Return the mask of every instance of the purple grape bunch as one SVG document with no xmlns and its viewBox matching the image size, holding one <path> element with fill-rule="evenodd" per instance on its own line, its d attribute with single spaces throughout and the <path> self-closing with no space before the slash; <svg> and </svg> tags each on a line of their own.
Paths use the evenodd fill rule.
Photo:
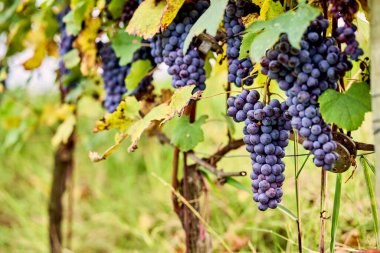
<svg viewBox="0 0 380 253">
<path fill-rule="evenodd" d="M 250 154 L 252 165 L 252 173 L 251 173 L 253 197 L 254 201 L 258 203 L 258 209 L 264 211 L 269 208 L 273 209 L 277 207 L 280 202 L 283 194 L 282 187 L 285 177 L 283 173 L 285 169 L 285 163 L 281 160 L 285 155 L 284 149 L 288 144 L 288 140 L 290 132 L 291 126 L 287 112 L 287 106 L 284 102 L 282 103 L 275 99 L 272 100 L 266 105 L 259 101 L 261 95 L 255 90 L 243 90 L 237 97 L 229 97 L 227 101 L 228 107 L 227 114 L 237 122 L 245 122 L 245 126 L 243 130 L 246 149 Z"/>
<path fill-rule="evenodd" d="M 352 64 L 348 59 L 346 54 L 342 53 L 333 38 L 324 38 L 322 34 L 329 25 L 328 21 L 320 16 L 310 24 L 300 43 L 300 49 L 292 47 L 285 33 L 281 35 L 279 41 L 275 44 L 273 49 L 268 50 L 265 57 L 261 61 L 262 73 L 267 74 L 269 78 L 277 80 L 280 88 L 286 92 L 287 98 L 286 103 L 289 107 L 288 111 L 292 117 L 291 124 L 304 139 L 303 144 L 304 148 L 311 151 L 314 156 L 313 160 L 315 165 L 326 170 L 331 170 L 335 162 L 339 156 L 335 151 L 337 146 L 332 137 L 331 126 L 325 123 L 320 114 L 318 100 L 319 96 L 327 89 L 336 89 L 338 80 L 344 76 L 346 72 L 352 68 Z"/>
<path fill-rule="evenodd" d="M 331 6 L 331 12 L 333 13 L 333 17 L 336 19 L 342 18 L 344 22 L 344 25 L 339 27 L 335 30 L 335 37 L 339 43 L 345 43 L 346 45 L 344 52 L 348 55 L 354 60 L 358 60 L 359 56 L 363 55 L 363 50 L 359 46 L 359 44 L 356 38 L 355 32 L 357 31 L 357 27 L 352 23 L 355 16 L 359 9 L 359 5 L 356 0 L 330 0 Z"/>
<path fill-rule="evenodd" d="M 358 11 L 359 9 L 359 5 L 356 0 L 329 0 L 331 7 L 330 11 L 333 13 L 333 17 L 336 19 L 343 18 L 344 22 L 348 23 L 352 23 L 354 16 Z"/>
<path fill-rule="evenodd" d="M 206 88 L 205 82 L 206 78 L 204 67 L 205 63 L 195 46 L 192 43 L 187 53 L 183 55 L 184 42 L 191 28 L 204 11 L 209 7 L 209 2 L 205 0 L 201 0 L 194 3 L 188 3 L 183 5 L 172 23 L 161 33 L 154 36 L 150 41 L 151 53 L 154 58 L 155 63 L 159 64 L 163 62 L 168 66 L 168 72 L 172 77 L 172 85 L 174 88 L 178 88 L 190 85 L 195 85 L 193 93 Z"/>
<path fill-rule="evenodd" d="M 98 43 L 98 53 L 103 63 L 102 67 L 103 71 L 102 75 L 104 84 L 104 88 L 106 92 L 106 98 L 105 96 L 104 106 L 108 112 L 112 112 L 116 110 L 117 107 L 122 100 L 127 91 L 125 84 L 125 80 L 126 76 L 130 73 L 131 67 L 134 62 L 138 60 L 144 60 L 149 59 L 153 67 L 155 66 L 154 60 L 150 53 L 150 48 L 146 47 L 142 47 L 135 51 L 131 62 L 124 66 L 120 66 L 119 59 L 116 55 L 110 44 Z M 140 81 L 138 87 L 132 91 L 130 95 L 134 95 L 138 98 L 143 96 L 144 94 L 148 92 L 151 86 L 152 75 L 147 75 Z"/>
<path fill-rule="evenodd" d="M 60 33 L 59 54 L 60 57 L 64 56 L 68 52 L 73 49 L 73 42 L 75 41 L 76 37 L 76 36 L 71 35 L 67 32 L 66 25 L 63 21 L 64 16 L 68 14 L 70 12 L 70 8 L 66 6 L 57 16 Z M 62 59 L 60 59 L 58 64 L 59 66 L 59 70 L 61 81 L 65 77 L 63 76 L 71 74 L 70 70 L 65 67 Z M 77 86 L 77 82 L 75 81 L 63 86 L 63 92 L 67 92 L 71 89 L 75 88 Z"/>
<path fill-rule="evenodd" d="M 228 62 L 228 81 L 235 84 L 237 87 L 241 87 L 245 85 L 249 86 L 253 84 L 254 76 L 250 76 L 253 69 L 253 65 L 251 60 L 248 55 L 244 58 L 239 60 L 239 56 L 240 48 L 242 40 L 242 33 L 245 28 L 242 22 L 241 18 L 251 13 L 257 12 L 259 11 L 258 7 L 250 2 L 242 0 L 230 1 L 227 6 L 224 16 L 223 23 L 226 30 L 227 40 L 227 53 L 226 51 Z"/>
</svg>

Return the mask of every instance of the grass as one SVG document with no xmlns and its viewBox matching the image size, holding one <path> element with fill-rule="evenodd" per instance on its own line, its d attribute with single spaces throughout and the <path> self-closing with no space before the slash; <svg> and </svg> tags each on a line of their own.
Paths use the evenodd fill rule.
<svg viewBox="0 0 380 253">
<path fill-rule="evenodd" d="M 143 137 L 138 149 L 132 154 L 128 153 L 126 144 L 107 160 L 96 164 L 90 162 L 88 155 L 89 150 L 103 151 L 112 144 L 113 133 L 100 133 L 95 135 L 91 133 L 95 120 L 101 117 L 102 112 L 98 104 L 89 99 L 84 99 L 79 106 L 78 136 L 75 157 L 74 221 L 72 251 L 82 253 L 91 252 L 185 252 L 184 235 L 180 222 L 172 210 L 170 189 L 160 182 L 152 173 L 156 174 L 166 182 L 170 182 L 172 149 L 168 146 L 163 146 L 154 138 Z M 47 217 L 47 206 L 53 162 L 53 151 L 51 145 L 52 130 L 47 127 L 41 127 L 18 150 L 9 150 L 1 154 L 0 165 L 0 252 L 48 252 Z M 228 185 L 209 184 L 209 203 L 201 209 L 201 214 L 207 208 L 211 213 L 209 225 L 235 252 L 297 252 L 297 227 L 295 221 L 290 218 L 279 210 L 259 211 L 248 193 Z M 374 248 L 376 243 L 371 212 L 371 207 L 362 170 L 359 166 L 353 179 L 342 185 L 340 213 L 336 236 L 337 245 L 355 249 Z M 310 158 L 298 178 L 304 252 L 313 252 L 318 250 L 319 216 L 320 170 L 314 167 Z M 219 112 L 223 106 L 223 95 L 199 102 L 198 115 L 205 114 L 213 115 L 204 126 L 206 140 L 196 148 L 198 155 L 214 152 L 225 140 L 225 132 L 226 126 L 224 118 Z M 296 206 L 294 182 L 293 157 L 285 157 L 287 168 L 284 189 L 283 205 L 296 214 Z M 219 163 L 219 167 L 228 170 L 250 170 L 250 161 L 244 148 L 232 152 Z M 335 185 L 335 175 L 328 174 L 327 216 L 331 217 Z M 370 128 L 367 120 L 362 131 L 354 132 L 355 138 L 361 141 L 372 141 L 366 134 Z M 329 249 L 331 218 L 326 223 L 326 248 Z M 220 242 L 213 237 L 214 252 L 225 252 Z M 236 180 L 250 188 L 249 176 Z M 293 144 L 290 143 L 286 154 L 293 154 Z M 351 170 L 342 175 L 343 183 L 349 177 Z M 239 136 L 241 126 L 237 126 L 234 136 Z M 0 140 L 4 139 L 6 132 L 0 132 Z M 305 153 L 300 146 L 299 153 Z M 213 90 L 212 94 L 217 94 L 218 90 Z M 306 156 L 300 159 L 301 165 Z"/>
</svg>

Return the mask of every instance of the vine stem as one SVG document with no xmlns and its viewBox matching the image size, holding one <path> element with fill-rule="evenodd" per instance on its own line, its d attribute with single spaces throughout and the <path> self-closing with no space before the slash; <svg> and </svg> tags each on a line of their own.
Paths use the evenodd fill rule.
<svg viewBox="0 0 380 253">
<path fill-rule="evenodd" d="M 298 174 L 299 168 L 298 151 L 299 153 L 298 146 L 298 136 L 296 132 L 295 132 L 293 136 L 294 144 L 294 152 L 297 156 L 294 156 L 294 167 L 295 187 L 296 199 L 297 217 L 297 221 L 298 241 L 298 247 L 299 253 L 302 253 L 302 236 L 301 217 L 300 206 L 299 191 L 299 187 Z"/>
<path fill-rule="evenodd" d="M 68 169 L 67 176 L 67 182 L 66 182 L 68 194 L 67 201 L 67 221 L 66 242 L 66 247 L 67 249 L 71 249 L 72 245 L 73 227 L 74 209 L 74 184 L 75 186 L 74 179 L 74 173 L 73 166 L 72 166 Z"/>
</svg>

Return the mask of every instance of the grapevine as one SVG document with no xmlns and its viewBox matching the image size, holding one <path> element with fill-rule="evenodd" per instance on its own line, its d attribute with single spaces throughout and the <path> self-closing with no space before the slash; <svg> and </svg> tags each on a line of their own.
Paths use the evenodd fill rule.
<svg viewBox="0 0 380 253">
<path fill-rule="evenodd" d="M 375 153 L 379 156 L 379 81 L 379 22 L 380 1 L 350 0 L 293 1 L 289 0 L 188 0 L 184 1 L 144 0 L 116 0 L 16 1 L 5 0 L 0 5 L 0 151 L 3 158 L 0 163 L 5 180 L 0 180 L 0 187 L 10 191 L 0 195 L 4 205 L 0 218 L 0 252 L 11 252 L 26 248 L 40 253 L 47 250 L 36 243 L 44 240 L 45 233 L 35 233 L 35 224 L 22 216 L 34 217 L 39 229 L 46 222 L 51 253 L 91 251 L 187 252 L 325 252 L 356 251 L 380 246 L 380 230 L 375 175 L 377 161 L 370 156 Z M 363 210 L 347 216 L 343 211 L 352 209 L 350 205 L 360 206 Z M 48 212 L 41 214 L 36 208 L 47 202 Z M 26 236 L 20 241 L 7 230 Z M 87 224 L 101 221 L 95 231 Z M 109 159 L 99 165 L 105 169 L 93 168 L 93 164 Z M 351 231 L 359 231 L 352 244 Z M 52 188 L 46 197 L 48 177 Z M 174 213 L 179 220 L 171 222 Z M 89 231 L 95 236 L 82 236 Z M 52 168 L 40 170 L 50 164 Z"/>
</svg>

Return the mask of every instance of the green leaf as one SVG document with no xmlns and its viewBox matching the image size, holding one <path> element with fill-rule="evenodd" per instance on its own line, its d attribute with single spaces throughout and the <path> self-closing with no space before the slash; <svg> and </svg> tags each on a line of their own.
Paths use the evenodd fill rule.
<svg viewBox="0 0 380 253">
<path fill-rule="evenodd" d="M 76 67 L 77 67 L 80 62 L 80 60 L 79 51 L 76 49 L 72 49 L 64 55 L 63 54 L 62 59 L 66 68 L 70 69 Z"/>
<path fill-rule="evenodd" d="M 122 66 L 132 61 L 134 52 L 139 48 L 141 47 L 141 38 L 139 37 L 133 36 L 121 30 L 119 30 L 116 34 L 112 41 L 112 48 L 114 49 L 116 56 L 121 59 L 119 59 L 119 64 Z"/>
<path fill-rule="evenodd" d="M 325 122 L 330 123 L 334 123 L 339 127 L 350 131 L 358 129 L 363 122 L 365 113 L 371 111 L 371 97 L 369 91 L 369 86 L 365 83 L 355 83 L 344 93 L 340 93 L 336 91 L 331 89 L 327 90 L 321 95 L 319 99 L 320 107 L 320 111 Z"/>
<path fill-rule="evenodd" d="M 92 8 L 94 5 L 94 0 L 82 0 L 78 2 L 77 3 L 73 9 L 63 18 L 64 23 L 65 21 L 67 31 L 72 34 L 76 35 L 81 31 L 82 27 L 82 23 L 90 13 Z"/>
<path fill-rule="evenodd" d="M 201 16 L 192 27 L 189 32 L 185 40 L 183 50 L 185 54 L 188 49 L 193 38 L 206 31 L 209 35 L 214 36 L 216 35 L 220 23 L 223 17 L 225 8 L 227 6 L 228 0 L 211 0 L 210 6 Z"/>
<path fill-rule="evenodd" d="M 111 14 L 114 19 L 116 19 L 120 17 L 122 13 L 124 5 L 127 2 L 124 0 L 111 0 L 111 1 L 108 6 L 108 10 Z M 128 1 L 132 1 L 134 0 L 130 0 Z"/>
<path fill-rule="evenodd" d="M 375 232 L 376 236 L 375 235 L 376 241 L 376 245 L 378 249 L 380 244 L 379 241 L 379 230 L 378 232 L 379 224 L 378 215 L 376 199 L 374 188 L 374 186 L 372 182 L 371 176 L 369 172 L 371 167 L 369 161 L 363 155 L 360 159 L 360 162 L 363 168 L 363 172 L 365 177 L 366 184 L 371 205 L 371 210 L 374 227 Z"/>
<path fill-rule="evenodd" d="M 2 14 L 0 16 L 0 24 L 2 24 L 4 23 L 12 17 L 16 11 L 17 8 L 20 2 L 20 0 L 16 0 L 14 1 L 13 1 L 12 5 L 5 9 L 5 12 L 3 8 L 2 10 Z M 4 8 L 4 7 L 5 6 L 1 7 Z"/>
<path fill-rule="evenodd" d="M 297 216 L 290 211 L 289 209 L 284 206 L 280 204 L 279 204 L 277 208 L 282 212 L 293 220 L 296 221 L 298 220 Z"/>
<path fill-rule="evenodd" d="M 247 33 L 243 35 L 242 41 L 239 54 L 239 59 L 243 59 L 244 58 L 248 55 L 251 48 L 251 45 L 257 34 L 255 33 Z"/>
<path fill-rule="evenodd" d="M 340 205 L 341 197 L 341 193 L 342 177 L 340 173 L 336 175 L 336 182 L 335 189 L 334 202 L 332 218 L 331 233 L 330 248 L 330 252 L 335 252 L 334 250 L 335 244 L 336 234 L 339 218 Z"/>
<path fill-rule="evenodd" d="M 233 135 L 234 135 L 235 131 L 235 124 L 231 117 L 225 114 L 226 113 L 221 113 L 226 122 L 227 126 L 227 128 L 230 134 Z"/>
<path fill-rule="evenodd" d="M 252 194 L 252 193 L 251 189 L 250 189 L 243 184 L 238 181 L 232 177 L 226 177 L 225 180 L 226 178 L 225 184 L 228 184 L 238 189 L 246 192 L 250 194 Z"/>
<path fill-rule="evenodd" d="M 125 81 L 126 87 L 130 95 L 138 86 L 140 82 L 149 72 L 152 68 L 151 62 L 148 60 L 139 60 L 134 62 L 133 62 L 131 66 L 130 73 L 126 76 Z"/>
<path fill-rule="evenodd" d="M 302 37 L 302 36 L 310 22 L 315 19 L 318 15 L 320 11 L 316 8 L 308 4 L 303 4 L 295 11 L 292 10 L 282 14 L 271 20 L 267 21 L 259 21 L 255 22 L 245 30 L 249 33 L 258 33 L 256 37 L 254 38 L 250 48 L 250 54 L 252 58 L 256 61 L 260 60 L 262 56 L 264 56 L 267 49 L 273 46 L 273 44 L 278 40 L 280 33 L 287 33 L 289 38 L 290 43 L 295 47 L 299 49 L 299 43 Z"/>
<path fill-rule="evenodd" d="M 174 121 L 175 127 L 171 133 L 170 138 L 172 143 L 178 147 L 181 151 L 186 152 L 195 148 L 198 144 L 204 140 L 204 133 L 201 126 L 209 116 L 203 115 L 197 120 L 193 123 L 190 123 L 188 116 L 183 116 Z"/>
</svg>

